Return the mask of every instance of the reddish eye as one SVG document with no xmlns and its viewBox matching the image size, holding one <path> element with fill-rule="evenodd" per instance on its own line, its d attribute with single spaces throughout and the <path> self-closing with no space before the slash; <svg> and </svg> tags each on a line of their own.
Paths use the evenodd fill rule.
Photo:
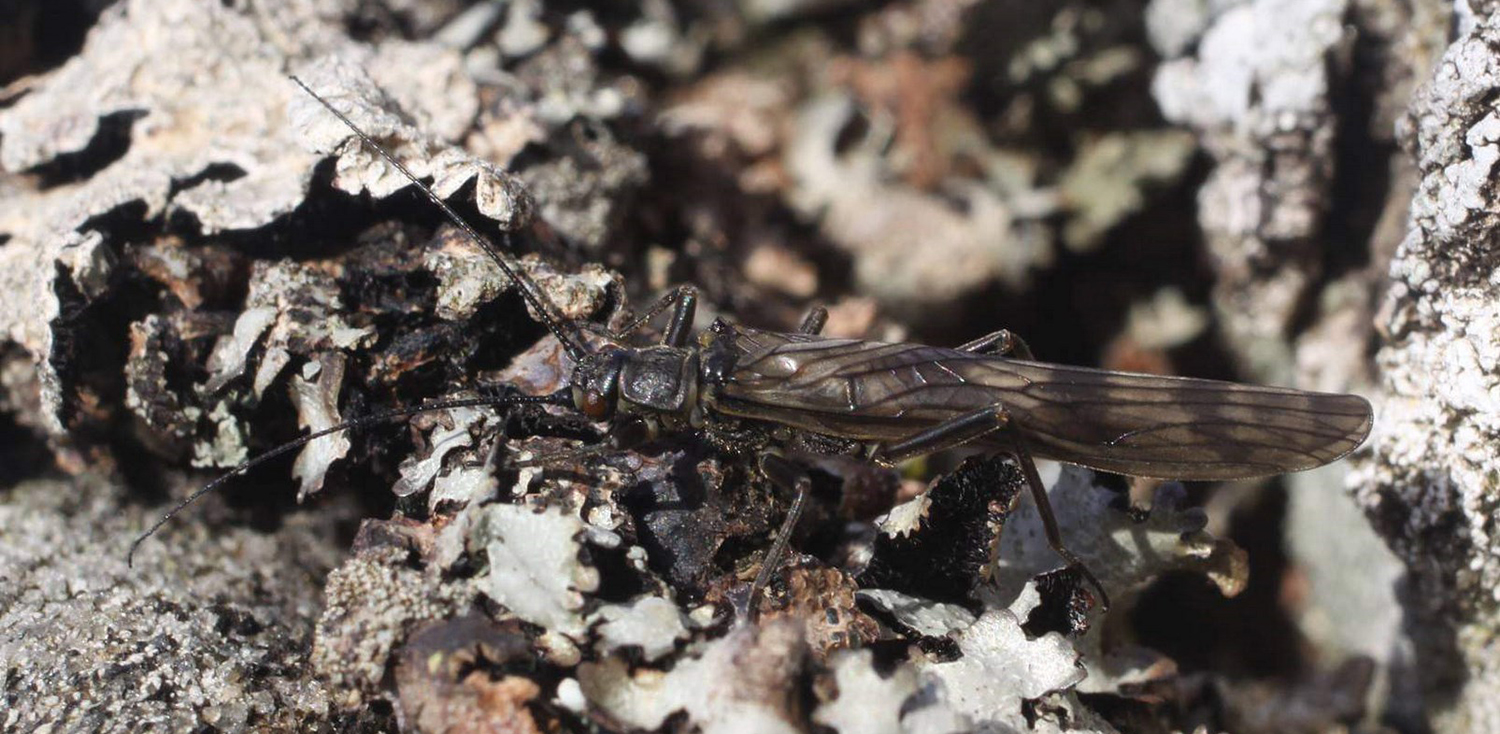
<svg viewBox="0 0 1500 734">
<path fill-rule="evenodd" d="M 589 417 L 595 419 L 602 419 L 608 416 L 608 407 L 602 394 L 593 390 L 589 390 L 584 393 L 582 404 L 581 406 L 584 413 Z"/>
</svg>

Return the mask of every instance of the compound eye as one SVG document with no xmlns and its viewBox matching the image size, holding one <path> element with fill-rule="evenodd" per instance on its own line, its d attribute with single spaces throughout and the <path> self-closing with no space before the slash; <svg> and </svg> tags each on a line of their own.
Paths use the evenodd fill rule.
<svg viewBox="0 0 1500 734">
<path fill-rule="evenodd" d="M 593 419 L 601 420 L 609 416 L 608 406 L 604 396 L 599 392 L 595 390 L 586 390 L 583 395 L 583 399 L 581 403 L 581 409 L 587 416 Z"/>
</svg>

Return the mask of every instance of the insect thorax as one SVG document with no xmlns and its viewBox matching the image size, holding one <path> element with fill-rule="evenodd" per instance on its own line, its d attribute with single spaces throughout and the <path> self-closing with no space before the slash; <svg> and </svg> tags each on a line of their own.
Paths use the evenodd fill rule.
<svg viewBox="0 0 1500 734">
<path fill-rule="evenodd" d="M 678 347 L 659 346 L 633 350 L 620 370 L 619 393 L 625 406 L 638 412 L 683 413 L 693 408 L 697 401 L 699 360 L 695 351 Z"/>
</svg>

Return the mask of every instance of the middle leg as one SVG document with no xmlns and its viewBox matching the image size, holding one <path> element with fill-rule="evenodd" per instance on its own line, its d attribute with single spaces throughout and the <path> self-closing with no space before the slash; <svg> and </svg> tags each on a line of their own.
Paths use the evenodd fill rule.
<svg viewBox="0 0 1500 734">
<path fill-rule="evenodd" d="M 669 346 L 680 347 L 685 344 L 696 312 L 697 290 L 691 286 L 681 286 L 660 298 L 637 317 L 612 335 L 616 339 L 623 339 L 637 330 L 669 307 L 674 307 L 665 332 L 663 343 Z"/>
</svg>

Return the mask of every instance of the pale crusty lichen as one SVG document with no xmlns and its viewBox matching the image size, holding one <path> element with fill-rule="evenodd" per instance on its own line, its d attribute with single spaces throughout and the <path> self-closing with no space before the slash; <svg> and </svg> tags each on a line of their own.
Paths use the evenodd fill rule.
<svg viewBox="0 0 1500 734">
<path fill-rule="evenodd" d="M 1052 258 L 1050 243 L 1025 236 L 1016 218 L 1036 215 L 1036 211 L 1019 211 L 1003 192 L 976 181 L 951 181 L 950 196 L 963 203 L 955 206 L 899 181 L 901 161 L 887 160 L 884 151 L 894 133 L 891 120 L 876 116 L 862 136 L 851 143 L 840 141 L 847 129 L 857 129 L 863 113 L 854 95 L 844 90 L 831 90 L 804 102 L 796 111 L 795 126 L 784 146 L 784 165 L 792 183 L 785 195 L 792 206 L 818 221 L 824 233 L 853 257 L 859 284 L 889 307 L 908 312 L 923 304 L 943 303 L 992 281 L 1021 282 L 1030 270 L 1048 265 Z M 957 146 L 972 145 L 979 149 L 966 151 L 997 169 L 996 178 L 1006 182 L 1029 179 L 1028 165 L 989 148 L 973 136 L 953 133 Z M 923 254 L 919 259 L 909 256 L 918 247 Z M 1047 196 L 1032 196 L 1032 202 L 1047 200 Z M 974 124 L 961 119 L 953 124 Z"/>
<path fill-rule="evenodd" d="M 1206 574 L 1230 597 L 1242 590 L 1249 572 L 1244 552 L 1227 540 L 1216 539 L 1204 530 L 1208 519 L 1201 509 L 1186 506 L 1184 489 L 1176 484 L 1163 484 L 1154 495 L 1150 512 L 1143 518 L 1133 517 L 1119 507 L 1116 493 L 1097 485 L 1090 471 L 1064 465 L 1049 493 L 1063 535 L 1070 549 L 1090 566 L 1114 601 L 1126 603 L 1151 579 L 1170 570 L 1192 570 Z M 997 550 L 994 595 L 1003 606 L 1021 595 L 1032 576 L 1066 565 L 1047 544 L 1042 524 L 1033 504 L 1025 501 L 1008 519 Z"/>
<path fill-rule="evenodd" d="M 387 47 L 396 58 L 379 58 L 370 50 L 324 58 L 304 69 L 302 81 L 324 97 L 418 177 L 431 179 L 430 187 L 439 197 L 448 197 L 471 180 L 476 180 L 475 202 L 480 212 L 508 229 L 518 229 L 530 223 L 534 206 L 529 194 L 514 176 L 447 143 L 431 128 L 447 126 L 455 137 L 470 126 L 475 114 L 472 82 L 463 76 L 456 56 L 428 50 L 411 58 L 410 46 L 400 44 Z M 333 185 L 351 193 L 367 192 L 376 197 L 386 197 L 408 186 L 410 182 L 313 98 L 301 93 L 291 101 L 288 113 L 291 125 L 313 151 L 338 154 Z M 388 96 L 389 80 L 372 78 L 365 69 L 402 69 L 425 59 L 437 61 L 436 73 L 460 86 L 451 96 L 468 100 L 458 111 L 406 106 Z M 412 83 L 433 83 L 412 73 Z M 416 120 L 407 120 L 408 109 L 414 109 Z M 426 96 L 413 94 L 414 101 Z"/>
<path fill-rule="evenodd" d="M 884 676 L 876 671 L 871 650 L 845 650 L 831 656 L 830 666 L 836 693 L 820 703 L 812 717 L 814 722 L 844 733 L 867 732 L 874 734 L 899 734 L 909 730 L 903 726 L 902 710 L 908 699 L 917 693 L 919 684 L 916 672 L 911 666 L 902 666 Z"/>
<path fill-rule="evenodd" d="M 300 375 L 291 378 L 290 385 L 293 400 L 297 407 L 299 425 L 310 432 L 324 430 L 340 422 L 339 397 L 347 361 L 346 357 L 335 352 L 318 353 L 316 361 L 306 362 Z M 292 475 L 300 481 L 299 500 L 319 491 L 322 487 L 326 474 L 332 463 L 347 455 L 350 445 L 347 435 L 337 433 L 316 439 L 307 445 L 294 462 Z"/>
<path fill-rule="evenodd" d="M 499 504 L 487 507 L 476 521 L 469 540 L 474 551 L 484 551 L 488 559 L 488 568 L 474 583 L 476 589 L 526 621 L 574 638 L 581 638 L 588 628 L 583 614 L 587 593 L 597 590 L 600 580 L 598 571 L 583 560 L 584 547 L 580 539 L 586 527 L 578 518 L 558 509 Z"/>
<path fill-rule="evenodd" d="M 192 449 L 202 461 L 238 461 L 252 446 L 255 398 L 280 399 L 290 380 L 301 423 L 325 426 L 341 417 L 339 401 L 413 397 L 393 387 L 403 370 L 429 369 L 448 388 L 473 363 L 442 363 L 452 342 L 382 354 L 396 377 L 355 386 L 366 351 L 388 348 L 387 333 L 365 331 L 387 315 L 339 278 L 368 276 L 343 255 L 366 244 L 304 240 L 297 219 L 310 199 L 358 203 L 376 216 L 404 216 L 406 182 L 282 75 L 295 71 L 447 196 L 472 185 L 484 230 L 518 232 L 553 254 L 621 256 L 610 249 L 637 195 L 657 170 L 621 131 L 653 125 L 641 80 L 603 70 L 615 46 L 637 62 L 678 74 L 692 72 L 703 49 L 744 43 L 744 25 L 771 17 L 744 3 L 735 18 L 678 17 L 665 2 L 623 21 L 579 9 L 559 17 L 532 1 L 476 10 L 504 25 L 491 35 L 467 21 L 441 44 L 394 40 L 395 32 L 366 43 L 347 40 L 356 4 L 335 1 L 251 9 L 133 3 L 101 21 L 101 32 L 73 65 L 41 81 L 23 102 L 0 111 L 0 161 L 42 169 L 95 139 L 100 117 L 134 127 L 124 157 L 79 180 L 0 202 L 1 256 L 25 271 L 0 277 L 30 310 L 0 316 L 9 336 L 52 372 L 48 410 L 68 391 L 65 361 L 57 356 L 56 317 L 71 306 L 105 301 L 127 244 L 92 221 L 111 212 L 152 233 L 182 233 L 190 249 L 275 243 L 278 264 L 248 246 L 240 266 L 254 274 L 244 303 L 220 303 L 224 355 L 211 363 L 207 393 L 182 411 L 201 433 Z M 1059 564 L 1024 510 L 1010 521 L 993 577 L 967 579 L 978 586 L 972 609 L 894 589 L 866 589 L 886 651 L 910 650 L 889 677 L 866 651 L 826 656 L 817 618 L 866 611 L 854 608 L 858 557 L 819 558 L 812 543 L 768 597 L 785 620 L 758 626 L 731 623 L 724 615 L 743 591 L 784 501 L 724 459 L 681 444 L 656 453 L 605 450 L 549 470 L 527 466 L 503 493 L 494 476 L 559 448 L 596 447 L 602 427 L 545 411 L 453 411 L 413 422 L 428 444 L 403 466 L 401 511 L 430 514 L 383 524 L 330 579 L 310 669 L 324 679 L 267 683 L 254 664 L 291 656 L 251 656 L 243 701 L 213 673 L 173 671 L 192 703 L 209 702 L 201 718 L 180 711 L 171 726 L 326 725 L 330 700 L 345 705 L 390 697 L 392 661 L 414 676 L 392 698 L 419 722 L 442 708 L 444 682 L 497 695 L 515 711 L 552 692 L 492 658 L 462 681 L 426 661 L 411 636 L 434 619 L 484 617 L 482 626 L 504 625 L 520 657 L 560 677 L 557 709 L 529 705 L 551 729 L 614 724 L 656 727 L 675 715 L 706 731 L 808 729 L 813 721 L 851 732 L 866 725 L 921 732 L 1021 728 L 1033 697 L 1043 732 L 1069 724 L 1081 731 L 1109 731 L 1064 688 L 1104 695 L 1152 679 L 1154 658 L 1121 664 L 1100 652 L 1100 623 L 1081 640 L 1031 630 L 1042 602 L 1035 574 Z M 761 165 L 730 172 L 751 196 L 726 197 L 734 212 L 749 197 L 798 205 L 775 213 L 817 233 L 845 253 L 856 288 L 879 292 L 887 304 L 945 303 L 997 281 L 1019 288 L 1050 261 L 1056 241 L 1095 242 L 1141 206 L 1146 183 L 1167 183 L 1180 173 L 1186 137 L 1103 135 L 1073 149 L 1072 168 L 998 148 L 985 124 L 959 103 L 963 70 L 942 61 L 965 31 L 969 1 L 890 3 L 862 19 L 853 74 L 794 100 L 777 97 L 778 83 L 731 85 L 722 97 L 767 92 L 765 107 L 738 98 L 713 121 L 730 125 Z M 1165 569 L 1209 570 L 1230 590 L 1241 580 L 1233 548 L 1202 533 L 1200 518 L 1165 501 L 1143 523 L 1107 506 L 1110 495 L 1085 474 L 1071 475 L 1055 490 L 1067 538 L 1102 572 L 1122 616 L 1132 591 Z M 1099 11 L 1052 13 L 1002 74 L 1048 91 L 1020 102 L 1077 111 L 1083 85 L 1106 83 L 1141 67 L 1133 49 L 1079 50 Z M 432 257 L 379 266 L 416 282 L 436 272 L 437 330 L 460 331 L 509 286 L 494 277 L 493 266 L 453 237 L 440 236 Z M 660 263 L 652 289 L 684 276 L 699 260 L 738 256 L 693 191 L 684 220 L 649 223 Z M 517 259 L 568 319 L 597 318 L 627 291 L 610 272 Z M 545 338 L 498 375 L 534 395 L 562 386 L 572 364 Z M 907 73 L 931 74 L 945 98 L 888 99 L 882 84 Z M 928 138 L 890 117 L 934 102 L 948 128 Z M 234 547 L 244 536 L 260 546 L 240 560 L 274 556 L 275 542 L 246 529 L 218 540 L 234 569 Z M 216 577 L 201 596 L 171 599 L 196 626 L 209 618 L 202 609 L 222 592 Z M 919 533 L 929 506 L 914 502 L 887 527 Z M 962 165 L 953 176 L 934 174 L 923 140 Z M 144 363 L 132 374 L 143 390 L 160 392 L 170 381 Z M 522 450 L 498 445 L 513 430 L 546 425 Z M 298 473 L 315 486 L 344 443 Z M 206 299 L 239 299 L 166 286 L 194 310 Z M 146 353 L 161 321 L 134 318 Z M 309 586 L 295 558 L 268 565 Z M 769 3 L 803 17 L 820 0 Z M 912 265 L 910 249 L 927 243 L 940 252 Z M 305 626 L 316 601 L 283 614 Z M 432 10 L 413 10 L 412 29 L 429 28 Z M 876 537 L 867 522 L 847 521 L 852 536 Z M 133 644 L 152 644 L 138 624 L 123 633 Z M 817 293 L 817 264 L 796 292 Z M 154 543 L 144 557 L 160 564 L 172 555 Z M 178 662 L 153 649 L 152 670 Z M 1044 176 L 1072 170 L 1059 190 Z M 130 408 L 140 414 L 154 403 L 140 394 Z M 787 141 L 754 139 L 777 127 Z M 251 584 L 257 594 L 277 593 L 270 583 Z"/>
<path fill-rule="evenodd" d="M 720 639 L 705 644 L 694 654 L 678 661 L 670 672 L 646 669 L 632 671 L 621 657 L 608 657 L 599 662 L 580 665 L 577 677 L 585 696 L 600 713 L 625 726 L 649 730 L 657 728 L 672 714 L 681 710 L 705 733 L 756 732 L 788 734 L 799 731 L 797 703 L 790 684 L 800 668 L 807 650 L 797 623 L 788 620 L 761 626 L 741 626 Z"/>
<path fill-rule="evenodd" d="M 129 127 L 129 144 L 119 158 L 80 182 L 0 199 L 0 232 L 9 238 L 0 253 L 1 332 L 38 360 L 45 418 L 52 433 L 61 433 L 60 408 L 66 388 L 61 382 L 55 325 L 64 307 L 53 281 L 62 273 L 85 304 L 104 295 L 115 242 L 104 242 L 93 220 L 135 205 L 143 222 L 176 213 L 189 214 L 203 233 L 259 228 L 292 211 L 304 198 L 319 158 L 307 145 L 331 147 L 350 138 L 337 121 L 289 124 L 288 117 L 310 119 L 309 99 L 285 77 L 310 59 L 332 54 L 363 59 L 382 74 L 379 81 L 399 99 L 409 101 L 428 134 L 460 135 L 475 116 L 472 94 L 430 94 L 432 84 L 466 84 L 455 53 L 394 42 L 371 49 L 349 40 L 337 20 L 340 7 L 256 13 L 218 4 L 142 2 L 123 2 L 105 11 L 83 50 L 0 115 L 0 168 L 17 173 L 83 151 L 100 133 L 101 120 Z M 514 184 L 434 137 L 411 135 L 448 192 L 481 172 L 480 207 L 512 225 L 526 221 L 529 206 Z M 400 186 L 388 171 L 357 155 L 340 165 L 340 181 L 355 190 L 371 189 L 384 196 Z M 359 75 L 325 76 L 326 63 L 311 70 L 329 94 L 369 92 L 369 85 L 347 89 Z M 390 122 L 376 131 L 389 135 L 417 129 L 410 124 Z"/>
<path fill-rule="evenodd" d="M 1250 363 L 1247 372 L 1265 380 L 1288 382 L 1292 357 L 1285 337 L 1308 291 L 1316 287 L 1323 268 L 1323 219 L 1332 195 L 1336 119 L 1329 96 L 1330 85 L 1339 83 L 1346 0 L 1255 0 L 1198 18 L 1207 23 L 1194 52 L 1166 60 L 1157 71 L 1152 92 L 1167 119 L 1198 130 L 1217 164 L 1199 193 L 1199 218 L 1218 276 L 1214 303 L 1230 344 Z M 1164 30 L 1159 23 L 1156 37 L 1166 50 L 1186 48 L 1178 38 L 1188 29 Z"/>
<path fill-rule="evenodd" d="M 683 613 L 672 600 L 657 596 L 645 596 L 627 604 L 613 604 L 600 607 L 592 616 L 599 639 L 598 649 L 604 654 L 628 647 L 638 648 L 645 661 L 652 662 L 671 652 L 678 641 L 687 638 L 688 630 Z"/>
<path fill-rule="evenodd" d="M 514 284 L 502 277 L 488 256 L 454 229 L 446 228 L 440 232 L 438 245 L 426 253 L 425 266 L 440 280 L 435 311 L 440 318 L 457 321 L 472 317 L 480 306 L 515 288 Z M 618 288 L 617 277 L 598 265 L 588 264 L 576 273 L 563 273 L 539 258 L 530 255 L 508 262 L 548 293 L 557 314 L 567 319 L 584 319 L 600 310 L 612 289 Z M 542 318 L 528 305 L 528 312 L 536 319 Z"/>
<path fill-rule="evenodd" d="M 1391 265 L 1393 283 L 1381 312 L 1387 343 L 1377 357 L 1383 375 L 1379 417 L 1370 456 L 1352 477 L 1359 501 L 1409 571 L 1406 624 L 1416 642 L 1418 680 L 1427 693 L 1452 702 L 1434 718 L 1438 731 L 1500 732 L 1500 659 L 1491 634 L 1500 621 L 1500 537 L 1494 533 L 1494 518 L 1500 507 L 1496 478 L 1500 473 L 1500 401 L 1500 325 L 1494 306 L 1500 296 L 1495 277 L 1500 261 L 1492 244 L 1500 221 L 1493 172 L 1500 155 L 1500 113 L 1492 94 L 1499 84 L 1500 17 L 1491 12 L 1476 16 L 1474 25 L 1447 49 L 1433 77 L 1418 91 L 1400 131 L 1416 155 L 1421 181 L 1412 203 L 1409 230 Z"/>
<path fill-rule="evenodd" d="M 451 452 L 471 448 L 475 442 L 474 434 L 485 429 L 495 419 L 491 413 L 481 408 L 458 408 L 423 416 L 423 424 L 431 424 L 432 432 L 426 439 L 428 444 L 425 450 L 407 457 L 400 464 L 400 477 L 391 490 L 398 496 L 404 497 L 429 488 L 443 469 L 445 460 Z M 440 495 L 458 497 L 463 495 L 455 489 L 446 487 L 447 483 L 473 487 L 470 481 L 452 481 L 458 478 L 450 475 L 436 493 Z"/>
<path fill-rule="evenodd" d="M 1079 683 L 1085 675 L 1070 643 L 1060 635 L 1052 633 L 1033 639 L 1024 632 L 1017 617 L 1007 610 L 988 610 L 954 637 L 963 656 L 955 661 L 918 661 L 917 668 L 941 684 L 948 705 L 974 725 L 1003 726 L 1028 728 L 1022 709 L 1022 699 L 1037 699 L 1052 691 L 1059 691 Z"/>
</svg>

